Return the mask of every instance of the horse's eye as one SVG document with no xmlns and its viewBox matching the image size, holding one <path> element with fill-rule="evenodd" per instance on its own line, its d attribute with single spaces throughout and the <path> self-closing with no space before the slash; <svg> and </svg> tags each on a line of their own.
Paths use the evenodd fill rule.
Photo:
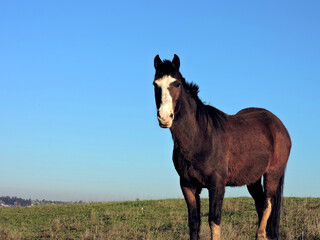
<svg viewBox="0 0 320 240">
<path fill-rule="evenodd" d="M 175 83 L 174 81 L 172 85 L 176 88 L 178 88 L 180 85 L 181 84 L 177 81 L 175 81 Z"/>
</svg>

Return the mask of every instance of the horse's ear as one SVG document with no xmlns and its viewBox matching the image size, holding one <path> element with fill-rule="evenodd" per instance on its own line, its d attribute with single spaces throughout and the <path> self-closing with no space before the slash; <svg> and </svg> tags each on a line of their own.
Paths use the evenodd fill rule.
<svg viewBox="0 0 320 240">
<path fill-rule="evenodd" d="M 161 66 L 163 62 L 162 61 L 159 56 L 160 55 L 156 55 L 154 59 L 154 65 L 155 69 L 159 68 L 159 66 Z"/>
<path fill-rule="evenodd" d="M 176 68 L 178 71 L 180 66 L 180 61 L 179 57 L 175 54 L 174 55 L 174 59 L 173 57 L 172 63 Z"/>
</svg>

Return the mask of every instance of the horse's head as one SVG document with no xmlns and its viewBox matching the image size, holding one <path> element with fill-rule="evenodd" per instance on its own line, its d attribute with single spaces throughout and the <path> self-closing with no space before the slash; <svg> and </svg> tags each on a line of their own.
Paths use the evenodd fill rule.
<svg viewBox="0 0 320 240">
<path fill-rule="evenodd" d="M 171 128 L 175 114 L 176 105 L 180 95 L 182 82 L 181 81 L 181 75 L 179 71 L 180 63 L 179 57 L 175 54 L 172 62 L 167 60 L 162 61 L 158 54 L 154 60 L 154 66 L 156 71 L 154 81 L 153 83 L 155 92 L 155 97 L 157 109 L 157 114 L 159 122 L 160 127 L 167 128 Z"/>
</svg>

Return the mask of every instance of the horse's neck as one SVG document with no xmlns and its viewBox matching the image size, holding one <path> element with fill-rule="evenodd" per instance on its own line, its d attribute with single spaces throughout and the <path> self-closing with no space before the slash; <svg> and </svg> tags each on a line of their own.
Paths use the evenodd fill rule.
<svg viewBox="0 0 320 240">
<path fill-rule="evenodd" d="M 172 135 L 174 143 L 179 145 L 180 148 L 189 149 L 192 145 L 196 143 L 199 135 L 199 124 L 196 117 L 198 109 L 198 105 L 195 100 L 188 96 L 188 98 L 183 99 L 180 104 L 180 108 L 179 115 L 174 121 L 173 126 L 170 128 Z"/>
</svg>

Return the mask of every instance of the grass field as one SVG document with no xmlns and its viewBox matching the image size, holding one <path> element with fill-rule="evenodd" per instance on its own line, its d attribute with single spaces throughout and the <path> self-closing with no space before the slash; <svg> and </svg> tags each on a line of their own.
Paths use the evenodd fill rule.
<svg viewBox="0 0 320 240">
<path fill-rule="evenodd" d="M 29 207 L 0 208 L 0 239 L 118 239 L 188 239 L 187 210 L 184 200 L 180 199 L 170 199 L 168 200 L 138 201 L 127 202 L 95 203 L 53 205 Z M 281 215 L 280 239 L 291 239 L 320 240 L 320 198 L 284 198 Z M 238 239 L 254 239 L 256 230 L 257 218 L 252 198 L 230 198 L 224 200 L 224 204 L 222 216 L 222 239 L 227 240 Z M 208 207 L 208 199 L 202 199 L 201 204 L 202 221 L 201 230 L 201 239 L 209 239 L 209 228 L 207 223 Z"/>
</svg>

